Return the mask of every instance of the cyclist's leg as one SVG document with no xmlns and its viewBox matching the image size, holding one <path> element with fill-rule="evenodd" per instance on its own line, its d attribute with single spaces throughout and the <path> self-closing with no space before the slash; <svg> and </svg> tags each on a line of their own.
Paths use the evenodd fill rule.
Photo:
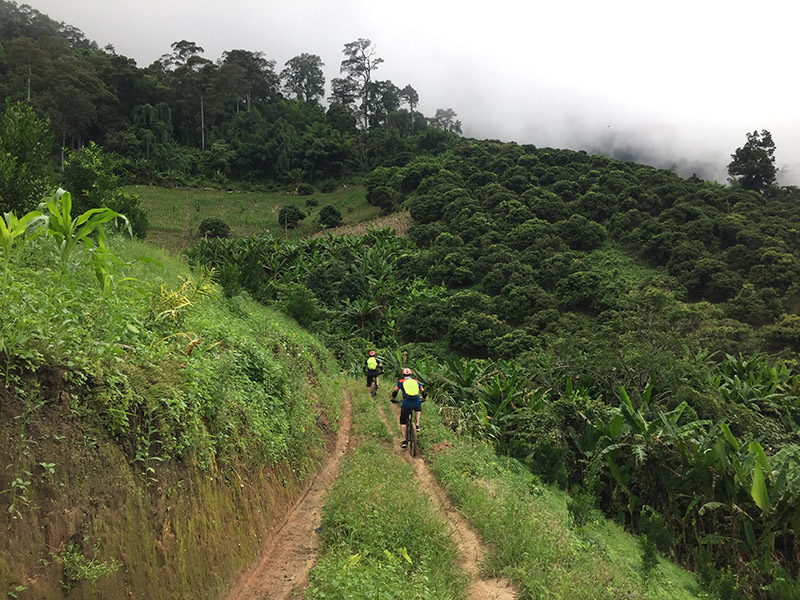
<svg viewBox="0 0 800 600">
<path fill-rule="evenodd" d="M 416 429 L 419 430 L 420 422 L 421 411 L 421 407 L 416 409 L 415 410 L 415 415 Z"/>
<path fill-rule="evenodd" d="M 407 426 L 411 424 L 410 416 L 413 409 L 401 407 L 400 418 L 400 423 L 401 427 L 402 437 L 401 447 L 406 447 L 407 430 Z"/>
</svg>

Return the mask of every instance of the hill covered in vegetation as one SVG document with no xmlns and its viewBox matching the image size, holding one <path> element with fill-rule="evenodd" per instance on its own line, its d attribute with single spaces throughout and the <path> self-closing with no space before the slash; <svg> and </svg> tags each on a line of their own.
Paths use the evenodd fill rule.
<svg viewBox="0 0 800 600">
<path fill-rule="evenodd" d="M 775 186 L 769 132 L 748 135 L 748 143 L 735 152 L 730 186 L 587 153 L 459 137 L 454 113 L 426 119 L 414 109 L 416 91 L 366 77 L 379 65 L 367 39 L 345 45 L 344 78 L 333 82 L 333 96 L 327 110 L 319 104 L 318 65 L 308 54 L 279 75 L 261 53 L 229 51 L 216 64 L 202 58 L 202 49 L 186 40 L 173 45 L 173 53 L 142 70 L 127 58 L 97 48 L 74 29 L 2 0 L 2 94 L 9 98 L 0 122 L 0 207 L 18 216 L 32 210 L 58 182 L 73 193 L 76 214 L 95 209 L 126 214 L 134 232 L 144 238 L 149 220 L 173 228 L 175 215 L 148 213 L 128 187 L 119 184 L 213 184 L 224 189 L 279 190 L 294 195 L 333 189 L 345 179 L 363 179 L 366 203 L 385 214 L 407 209 L 415 224 L 403 238 L 386 228 L 360 235 L 288 239 L 292 215 L 274 215 L 285 233 L 227 237 L 222 224 L 185 252 L 195 270 L 195 283 L 142 286 L 121 278 L 120 262 L 93 228 L 76 238 L 80 224 L 50 211 L 54 232 L 19 249 L 39 215 L 3 218 L 4 316 L 0 323 L 0 354 L 6 391 L 32 416 L 42 405 L 40 383 L 23 384 L 56 368 L 55 389 L 69 372 L 79 400 L 68 408 L 97 416 L 99 425 L 144 477 L 157 466 L 157 448 L 179 457 L 190 446 L 203 467 L 231 456 L 267 458 L 273 466 L 302 451 L 303 429 L 282 431 L 276 448 L 267 415 L 276 394 L 293 396 L 292 384 L 280 372 L 276 378 L 263 371 L 273 360 L 250 335 L 233 342 L 213 326 L 256 311 L 245 296 L 286 313 L 317 337 L 298 348 L 281 332 L 275 356 L 315 351 L 309 365 L 326 360 L 318 344 L 332 350 L 343 367 L 357 373 L 366 348 L 377 347 L 388 369 L 398 370 L 404 351 L 442 409 L 451 430 L 489 443 L 572 494 L 571 511 L 579 521 L 596 506 L 641 536 L 648 553 L 665 553 L 696 569 L 708 589 L 725 597 L 787 598 L 798 595 L 800 349 L 798 189 Z M 175 390 L 140 397 L 131 391 L 150 369 L 168 369 L 177 359 L 167 349 L 227 360 L 218 353 L 234 351 L 243 387 L 209 392 L 226 381 L 214 362 L 180 372 L 189 377 Z M 183 325 L 211 268 L 225 295 L 207 323 L 211 333 L 190 336 Z M 24 435 L 6 461 L 16 475 L 6 492 L 12 500 L 9 512 L 32 496 Z M 141 314 L 114 314 L 114 290 L 143 294 Z M 288 421 L 313 426 L 313 408 L 302 393 Z M 111 341 L 82 347 L 97 326 L 112 332 Z M 257 407 L 224 406 L 254 387 Z M 91 373 L 110 373 L 117 384 L 94 390 Z M 103 293 L 90 294 L 77 276 L 98 278 Z M 55 296 L 38 287 L 37 277 L 65 292 Z M 73 262 L 75 248 L 86 241 L 85 264 Z M 40 464 L 43 487 L 48 481 L 48 460 Z M 61 246 L 39 247 L 54 236 Z"/>
</svg>

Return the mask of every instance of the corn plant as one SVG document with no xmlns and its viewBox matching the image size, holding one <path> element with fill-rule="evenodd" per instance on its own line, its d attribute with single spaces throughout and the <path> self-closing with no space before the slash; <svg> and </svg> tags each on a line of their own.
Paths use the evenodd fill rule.
<svg viewBox="0 0 800 600">
<path fill-rule="evenodd" d="M 3 287 L 7 287 L 9 269 L 15 244 L 18 240 L 31 240 L 39 235 L 44 231 L 42 225 L 47 221 L 42 215 L 42 211 L 33 211 L 24 215 L 22 218 L 18 219 L 13 212 L 5 213 L 2 219 L 0 219 L 0 248 L 2 248 L 4 265 L 3 268 Z"/>
<path fill-rule="evenodd" d="M 58 247 L 61 272 L 64 276 L 68 274 L 73 256 L 80 242 L 90 248 L 94 245 L 89 236 L 99 229 L 101 225 L 116 219 L 125 219 L 122 215 L 108 208 L 101 208 L 91 209 L 74 218 L 72 216 L 72 201 L 70 192 L 59 189 L 44 205 L 49 212 L 47 234 L 54 238 Z"/>
</svg>

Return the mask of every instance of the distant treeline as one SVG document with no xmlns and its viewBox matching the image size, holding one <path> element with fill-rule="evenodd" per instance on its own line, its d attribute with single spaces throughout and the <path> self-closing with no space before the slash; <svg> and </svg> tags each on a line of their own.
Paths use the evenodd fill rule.
<svg viewBox="0 0 800 600">
<path fill-rule="evenodd" d="M 402 164 L 415 154 L 438 151 L 450 145 L 462 126 L 452 109 L 438 109 L 430 119 L 418 112 L 419 93 L 409 84 L 401 88 L 390 81 L 374 78 L 381 62 L 370 40 L 360 39 L 343 45 L 342 77 L 331 80 L 332 95 L 326 100 L 322 58 L 305 52 L 287 61 L 282 70 L 262 52 L 239 49 L 225 51 L 216 62 L 203 57 L 204 48 L 188 40 L 175 41 L 170 52 L 143 69 L 134 60 L 116 53 L 112 45 L 101 49 L 74 26 L 56 22 L 29 6 L 0 0 L 0 98 L 29 103 L 40 117 L 48 118 L 56 148 L 81 148 L 91 140 L 126 159 L 125 169 L 133 178 L 145 182 L 178 182 L 192 179 L 255 182 L 302 179 L 311 182 L 364 171 L 380 164 Z"/>
</svg>

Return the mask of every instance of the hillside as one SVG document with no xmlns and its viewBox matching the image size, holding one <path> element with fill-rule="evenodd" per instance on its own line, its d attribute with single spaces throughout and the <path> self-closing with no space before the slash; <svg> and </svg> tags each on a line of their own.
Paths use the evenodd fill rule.
<svg viewBox="0 0 800 600">
<path fill-rule="evenodd" d="M 325 453 L 341 411 L 341 391 L 333 382 L 337 369 L 321 344 L 283 316 L 244 297 L 219 298 L 207 274 L 189 272 L 186 265 L 149 245 L 118 240 L 104 250 L 108 287 L 99 287 L 88 251 L 78 244 L 60 268 L 56 243 L 50 237 L 16 239 L 13 258 L 4 253 L 2 348 L 0 447 L 3 510 L 0 517 L 0 588 L 12 598 L 219 597 L 260 548 L 266 535 L 300 494 Z M 117 268 L 125 269 L 126 279 L 116 279 Z"/>
<path fill-rule="evenodd" d="M 0 121 L 0 315 L 0 441 L 0 490 L 8 536 L 0 542 L 0 574 L 8 596 L 107 597 L 119 588 L 148 597 L 219 596 L 256 554 L 268 530 L 302 491 L 337 427 L 342 373 L 360 376 L 364 352 L 374 348 L 391 376 L 409 365 L 428 390 L 442 423 L 435 439 L 459 450 L 426 455 L 442 482 L 451 476 L 449 497 L 499 549 L 484 567 L 510 578 L 522 596 L 576 593 L 568 576 L 549 587 L 535 576 L 531 548 L 480 513 L 496 499 L 531 512 L 544 485 L 565 494 L 553 522 L 577 554 L 552 553 L 548 565 L 586 561 L 579 552 L 612 546 L 589 523 L 603 514 L 638 539 L 642 573 L 618 562 L 597 567 L 626 579 L 629 594 L 641 594 L 661 555 L 694 571 L 705 594 L 727 598 L 782 599 L 800 597 L 800 372 L 800 189 L 777 186 L 771 133 L 754 131 L 732 155 L 729 186 L 584 152 L 462 137 L 454 111 L 423 116 L 415 89 L 358 77 L 376 56 L 368 39 L 345 45 L 344 75 L 323 108 L 320 87 L 302 93 L 292 84 L 298 71 L 319 76 L 319 56 L 279 73 L 264 54 L 233 49 L 214 63 L 186 39 L 146 69 L 27 7 L 0 0 L 0 95 L 6 100 Z M 330 521 L 330 570 L 312 584 L 320 595 L 361 561 L 361 550 L 333 534 L 351 517 L 374 533 L 374 523 L 343 511 Z M 364 557 L 368 582 L 388 575 L 396 586 L 413 560 L 377 542 Z M 360 452 L 350 477 L 398 468 L 377 439 Z M 581 593 L 617 594 L 595 576 L 580 574 Z M 461 581 L 458 569 L 447 566 L 439 590 Z M 483 475 L 503 473 L 516 481 L 507 487 Z"/>
</svg>

